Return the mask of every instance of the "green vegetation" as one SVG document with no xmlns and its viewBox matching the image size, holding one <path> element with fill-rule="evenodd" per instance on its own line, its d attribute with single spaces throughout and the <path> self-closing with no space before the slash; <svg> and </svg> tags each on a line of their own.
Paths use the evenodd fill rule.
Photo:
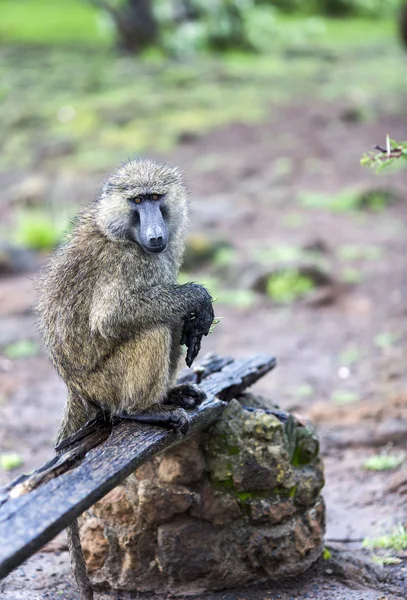
<svg viewBox="0 0 407 600">
<path fill-rule="evenodd" d="M 229 52 L 215 58 L 204 52 L 193 59 L 188 51 L 182 61 L 168 61 L 159 51 L 150 53 L 138 59 L 116 54 L 108 49 L 114 34 L 100 31 L 98 22 L 105 17 L 84 0 L 69 0 L 63 5 L 37 0 L 30 0 L 30 10 L 22 0 L 0 0 L 0 40 L 14 44 L 0 45 L 0 128 L 3 142 L 0 160 L 0 171 L 15 167 L 30 168 L 45 160 L 50 169 L 68 169 L 105 171 L 124 158 L 151 151 L 166 152 L 180 141 L 232 122 L 259 122 L 269 114 L 270 106 L 280 106 L 297 94 L 300 86 L 303 98 L 323 99 L 354 98 L 355 89 L 363 89 L 363 97 L 373 94 L 377 97 L 377 72 L 381 71 L 383 93 L 390 109 L 400 94 L 404 80 L 403 63 L 399 58 L 396 39 L 391 37 L 392 22 L 356 19 L 343 21 L 275 15 L 274 19 L 281 29 L 281 36 L 268 35 L 268 39 L 279 40 L 277 47 L 258 55 Z M 276 177 L 287 176 L 295 165 L 283 155 L 274 160 L 272 167 Z M 216 156 L 196 159 L 196 170 L 217 168 Z M 84 47 L 77 43 L 82 36 L 84 42 L 95 43 L 95 50 L 89 50 L 84 61 Z M 363 52 L 355 54 L 355 47 L 362 45 L 369 49 L 370 55 Z M 301 226 L 300 220 L 294 216 L 288 226 Z M 328 54 L 335 59 L 335 69 L 327 59 Z M 29 50 L 21 44 L 32 43 Z"/>
<path fill-rule="evenodd" d="M 313 209 L 326 210 L 334 212 L 343 212 L 363 210 L 382 211 L 390 204 L 394 202 L 395 197 L 391 190 L 377 189 L 362 191 L 350 188 L 344 190 L 340 193 L 336 195 L 330 195 L 319 193 L 304 193 L 299 196 L 298 200 L 302 206 Z"/>
<path fill-rule="evenodd" d="M 351 284 L 355 284 L 360 283 L 360 282 L 363 278 L 362 272 L 360 270 L 353 268 L 348 267 L 344 269 L 343 268 L 341 275 L 344 282 Z"/>
<path fill-rule="evenodd" d="M 364 154 L 361 160 L 361 165 L 375 168 L 378 173 L 384 168 L 394 165 L 396 161 L 400 160 L 404 164 L 407 160 L 407 142 L 398 142 L 387 136 L 385 146 L 377 145 L 375 151 Z"/>
<path fill-rule="evenodd" d="M 396 557 L 392 556 L 386 556 L 372 555 L 372 559 L 375 563 L 386 566 L 389 565 L 393 565 L 400 564 L 403 562 L 401 558 Z"/>
<path fill-rule="evenodd" d="M 372 456 L 366 460 L 363 466 L 366 470 L 377 471 L 384 471 L 393 469 L 399 466 L 403 463 L 405 459 L 405 455 L 403 453 L 397 454 L 393 454 L 383 453 L 375 456 Z"/>
<path fill-rule="evenodd" d="M 66 220 L 54 218 L 49 214 L 41 210 L 27 210 L 20 213 L 17 222 L 17 226 L 12 236 L 15 242 L 30 249 L 42 251 L 53 250 L 62 240 L 68 228 Z"/>
<path fill-rule="evenodd" d="M 337 390 L 333 392 L 331 398 L 332 402 L 340 406 L 351 404 L 357 402 L 359 399 L 358 395 L 354 392 L 349 390 Z"/>
<path fill-rule="evenodd" d="M 5 347 L 3 354 L 10 359 L 16 359 L 25 358 L 36 355 L 39 351 L 39 347 L 37 343 L 31 340 L 22 340 L 13 343 Z"/>
<path fill-rule="evenodd" d="M 331 551 L 327 548 L 325 547 L 322 554 L 323 560 L 329 560 L 332 556 L 332 555 Z"/>
<path fill-rule="evenodd" d="M 359 349 L 354 346 L 350 346 L 343 351 L 340 355 L 339 360 L 340 364 L 349 366 L 355 364 L 359 361 L 361 357 L 361 353 Z"/>
<path fill-rule="evenodd" d="M 398 338 L 398 337 L 395 333 L 391 332 L 383 332 L 378 334 L 377 334 L 374 339 L 374 343 L 376 347 L 384 349 L 387 348 L 392 347 L 396 342 Z"/>
<path fill-rule="evenodd" d="M 68 44 L 82 44 L 86 45 L 93 44 L 98 45 L 111 43 L 113 35 L 107 26 L 103 27 L 103 22 L 99 11 L 93 7 L 91 3 L 83 0 L 64 0 L 63 6 L 58 2 L 53 2 L 49 0 L 29 0 L 29 2 L 20 0 L 0 0 L 0 39 L 13 42 L 24 43 L 33 43 L 41 45 Z"/>
<path fill-rule="evenodd" d="M 315 390 L 313 386 L 309 384 L 303 384 L 294 389 L 294 393 L 299 396 L 303 398 L 308 398 L 312 396 L 315 392 Z"/>
<path fill-rule="evenodd" d="M 252 290 L 238 289 L 231 289 L 223 287 L 219 279 L 215 277 L 209 277 L 201 273 L 198 277 L 192 275 L 189 273 L 181 272 L 178 279 L 180 284 L 184 284 L 196 279 L 209 290 L 212 296 L 217 303 L 229 306 L 234 306 L 238 308 L 246 308 L 251 306 L 256 300 L 256 295 Z"/>
<path fill-rule="evenodd" d="M 316 286 L 312 278 L 303 274 L 299 271 L 295 269 L 284 269 L 270 275 L 267 280 L 266 289 L 267 295 L 274 301 L 281 304 L 288 304 L 307 295 Z"/>
<path fill-rule="evenodd" d="M 407 549 L 407 532 L 405 528 L 401 525 L 390 534 L 381 536 L 374 538 L 366 538 L 363 543 L 364 548 L 376 548 L 391 549 L 396 551 L 405 550 Z"/>
<path fill-rule="evenodd" d="M 373 261 L 378 260 L 383 256 L 383 251 L 380 246 L 366 245 L 361 246 L 357 245 L 348 244 L 338 247 L 338 255 L 342 260 L 353 261 L 364 259 Z"/>
<path fill-rule="evenodd" d="M 23 460 L 21 456 L 15 453 L 4 453 L 0 455 L 0 466 L 3 470 L 7 471 L 11 471 L 19 467 L 23 464 Z"/>
</svg>

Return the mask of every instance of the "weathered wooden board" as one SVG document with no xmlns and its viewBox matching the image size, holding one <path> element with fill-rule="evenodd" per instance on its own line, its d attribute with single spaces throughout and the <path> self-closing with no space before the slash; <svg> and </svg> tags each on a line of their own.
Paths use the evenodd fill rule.
<svg viewBox="0 0 407 600">
<path fill-rule="evenodd" d="M 114 427 L 110 435 L 104 442 L 100 443 L 108 434 L 90 442 L 84 451 L 67 453 L 58 459 L 54 459 L 35 473 L 37 487 L 25 494 L 13 498 L 18 488 L 32 478 L 20 478 L 6 488 L 0 496 L 2 503 L 0 507 L 0 578 L 5 576 L 49 541 L 77 517 L 121 482 L 140 465 L 165 449 L 176 444 L 213 423 L 221 413 L 227 401 L 256 381 L 275 366 L 275 359 L 262 355 L 250 359 L 234 361 L 217 357 L 205 361 L 200 385 L 207 395 L 205 402 L 198 408 L 190 412 L 192 426 L 187 435 L 181 438 L 175 432 L 156 427 L 126 421 Z M 191 375 L 181 374 L 180 380 L 184 383 L 195 375 L 190 371 Z M 48 479 L 38 479 L 39 474 L 48 473 Z"/>
</svg>

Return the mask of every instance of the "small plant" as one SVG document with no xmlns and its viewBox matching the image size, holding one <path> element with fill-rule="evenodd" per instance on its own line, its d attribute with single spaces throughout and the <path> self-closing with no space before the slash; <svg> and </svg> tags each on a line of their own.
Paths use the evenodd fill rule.
<svg viewBox="0 0 407 600">
<path fill-rule="evenodd" d="M 347 365 L 348 366 L 357 363 L 360 359 L 360 355 L 361 357 L 360 351 L 354 346 L 350 346 L 341 353 L 339 359 L 341 364 L 343 365 Z"/>
<path fill-rule="evenodd" d="M 383 255 L 383 250 L 379 246 L 367 245 L 361 246 L 349 244 L 345 244 L 338 248 L 338 254 L 341 259 L 350 261 L 363 259 L 370 260 L 376 260 L 380 259 Z"/>
<path fill-rule="evenodd" d="M 376 471 L 384 471 L 393 469 L 399 466 L 403 463 L 405 459 L 404 453 L 391 455 L 392 454 L 383 453 L 378 455 L 372 456 L 366 460 L 363 466 L 365 470 Z"/>
<path fill-rule="evenodd" d="M 363 542 L 363 546 L 366 548 L 376 548 L 391 549 L 396 551 L 405 550 L 407 549 L 407 532 L 405 528 L 401 525 L 390 534 L 382 536 L 375 538 L 366 538 Z"/>
<path fill-rule="evenodd" d="M 243 308 L 249 307 L 256 301 L 256 294 L 252 290 L 240 289 L 226 289 L 221 287 L 219 279 L 215 277 L 199 276 L 199 282 L 207 288 L 211 294 L 214 300 L 221 304 Z M 179 275 L 178 280 L 181 285 L 191 281 L 195 278 L 189 273 L 181 272 Z"/>
<path fill-rule="evenodd" d="M 42 251 L 52 250 L 61 242 L 67 229 L 67 225 L 66 221 L 57 220 L 50 215 L 44 212 L 36 210 L 29 210 L 21 213 L 18 218 L 17 227 L 14 233 L 14 238 L 17 243 L 33 250 Z"/>
<path fill-rule="evenodd" d="M 386 556 L 372 555 L 372 559 L 375 563 L 386 566 L 389 565 L 393 565 L 402 563 L 402 559 L 392 556 Z"/>
<path fill-rule="evenodd" d="M 345 405 L 355 403 L 360 399 L 356 393 L 349 390 L 338 390 L 332 393 L 331 399 L 335 404 L 340 405 Z"/>
<path fill-rule="evenodd" d="M 345 268 L 342 272 L 342 278 L 344 282 L 351 284 L 356 284 L 360 283 L 363 277 L 361 272 L 357 269 L 347 267 L 349 268 Z"/>
<path fill-rule="evenodd" d="M 407 142 L 398 142 L 392 139 L 387 134 L 386 139 L 386 146 L 377 145 L 374 147 L 374 151 L 364 154 L 361 160 L 361 165 L 371 167 L 376 169 L 376 173 L 392 164 L 397 160 L 400 159 L 407 162 Z"/>
<path fill-rule="evenodd" d="M 268 278 L 266 286 L 266 291 L 269 297 L 277 303 L 288 304 L 307 295 L 315 286 L 315 284 L 312 278 L 303 274 L 299 271 L 294 269 L 285 269 L 270 275 Z"/>
<path fill-rule="evenodd" d="M 36 355 L 38 352 L 39 348 L 37 343 L 31 340 L 22 340 L 11 344 L 7 346 L 4 350 L 4 354 L 7 358 L 12 359 L 16 359 L 25 358 Z"/>
<path fill-rule="evenodd" d="M 393 203 L 395 199 L 395 195 L 392 190 L 382 189 L 376 189 L 364 191 L 352 188 L 348 188 L 335 195 L 329 195 L 310 192 L 299 195 L 299 201 L 305 208 L 320 209 L 324 209 L 333 212 L 338 212 L 361 211 L 365 210 L 378 211 L 384 210 L 389 204 Z"/>
<path fill-rule="evenodd" d="M 3 470 L 7 471 L 11 471 L 19 467 L 23 464 L 23 460 L 21 456 L 16 453 L 4 453 L 0 455 L 0 465 Z"/>
<path fill-rule="evenodd" d="M 295 394 L 303 398 L 310 397 L 315 393 L 315 390 L 313 386 L 309 384 L 302 384 L 295 389 Z"/>
<path fill-rule="evenodd" d="M 391 347 L 396 343 L 397 339 L 397 335 L 391 332 L 383 332 L 378 334 L 377 334 L 374 339 L 375 346 L 379 348 L 387 348 Z"/>
<path fill-rule="evenodd" d="M 325 547 L 322 554 L 323 560 L 329 560 L 332 556 L 332 554 L 329 549 Z"/>
</svg>

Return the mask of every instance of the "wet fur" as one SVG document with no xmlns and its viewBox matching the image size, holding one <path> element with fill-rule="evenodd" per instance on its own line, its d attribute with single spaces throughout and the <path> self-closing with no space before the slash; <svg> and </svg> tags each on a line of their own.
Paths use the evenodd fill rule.
<svg viewBox="0 0 407 600">
<path fill-rule="evenodd" d="M 180 355 L 183 320 L 190 312 L 208 304 L 209 294 L 200 286 L 193 284 L 177 286 L 177 277 L 184 250 L 184 236 L 187 219 L 187 193 L 181 174 L 177 169 L 146 160 L 126 162 L 105 184 L 99 198 L 78 216 L 68 240 L 54 255 L 39 282 L 40 299 L 38 306 L 39 322 L 44 341 L 57 371 L 68 387 L 68 396 L 57 442 L 73 434 L 103 408 L 113 415 L 123 412 L 136 413 L 162 405 L 174 381 Z M 154 192 L 165 195 L 165 215 L 170 233 L 168 247 L 160 254 L 146 254 L 139 245 L 128 240 L 126 235 L 132 219 L 128 198 Z M 86 574 L 76 522 L 69 529 L 68 538 L 74 570 L 83 600 L 91 599 L 93 594 Z M 206 324 L 202 331 L 207 332 Z"/>
</svg>

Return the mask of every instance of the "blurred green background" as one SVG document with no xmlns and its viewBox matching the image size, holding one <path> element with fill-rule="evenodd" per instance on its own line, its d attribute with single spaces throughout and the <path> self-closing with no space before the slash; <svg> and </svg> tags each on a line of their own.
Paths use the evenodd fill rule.
<svg viewBox="0 0 407 600">
<path fill-rule="evenodd" d="M 323 439 L 340 439 L 340 449 L 351 447 L 338 492 L 337 482 L 338 456 L 334 444 L 327 472 L 328 527 L 335 537 L 371 537 L 374 519 L 406 522 L 400 503 L 396 511 L 388 494 L 383 502 L 383 480 L 377 479 L 377 504 L 372 504 L 369 484 L 365 489 L 363 465 L 370 454 L 365 441 L 387 452 L 389 440 L 405 450 L 407 381 L 406 373 L 407 323 L 405 306 L 407 237 L 407 172 L 397 162 L 380 176 L 358 164 L 363 153 L 390 137 L 407 140 L 407 8 L 402 0 L 50 0 L 0 0 L 0 480 L 36 467 L 50 456 L 66 392 L 47 359 L 35 327 L 33 279 L 51 251 L 62 241 L 74 214 L 97 196 L 102 181 L 121 161 L 144 154 L 179 165 L 185 171 L 192 202 L 186 257 L 179 280 L 206 283 L 216 300 L 215 313 L 221 320 L 202 348 L 236 356 L 264 352 L 277 354 L 280 367 L 258 385 L 270 399 L 313 418 Z M 355 505 L 372 514 L 371 521 L 361 519 Z M 363 439 L 356 460 L 354 439 Z"/>
</svg>

